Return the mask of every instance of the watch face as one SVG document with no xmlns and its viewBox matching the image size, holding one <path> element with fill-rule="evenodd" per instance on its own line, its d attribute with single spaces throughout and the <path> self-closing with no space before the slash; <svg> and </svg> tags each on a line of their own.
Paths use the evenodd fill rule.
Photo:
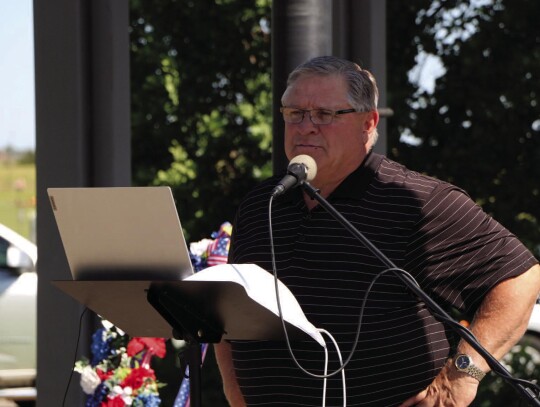
<svg viewBox="0 0 540 407">
<path fill-rule="evenodd" d="M 464 369 L 468 368 L 471 362 L 470 358 L 466 355 L 459 355 L 456 359 L 455 364 L 458 369 Z"/>
</svg>

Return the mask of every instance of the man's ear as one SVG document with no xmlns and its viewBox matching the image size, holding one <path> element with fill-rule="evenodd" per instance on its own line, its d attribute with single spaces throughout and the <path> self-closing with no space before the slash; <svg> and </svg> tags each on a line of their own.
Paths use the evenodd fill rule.
<svg viewBox="0 0 540 407">
<path fill-rule="evenodd" d="M 374 110 L 376 111 L 367 112 L 367 116 L 365 121 L 364 124 L 364 131 L 365 131 L 369 134 L 376 128 L 379 121 L 379 115 L 378 111 Z"/>
</svg>

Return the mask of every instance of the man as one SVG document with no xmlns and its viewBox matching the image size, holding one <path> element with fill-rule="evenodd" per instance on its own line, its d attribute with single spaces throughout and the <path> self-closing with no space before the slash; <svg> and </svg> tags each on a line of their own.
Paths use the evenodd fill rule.
<svg viewBox="0 0 540 407">
<path fill-rule="evenodd" d="M 442 306 L 474 316 L 470 328 L 485 348 L 500 359 L 523 334 L 540 289 L 540 268 L 535 258 L 513 235 L 484 213 L 459 189 L 447 183 L 415 173 L 371 151 L 376 139 L 378 90 L 373 76 L 354 63 L 333 57 L 319 57 L 306 62 L 291 73 L 282 100 L 282 111 L 285 123 L 285 151 L 289 159 L 303 153 L 315 158 L 318 169 L 316 178 L 311 182 L 330 203 L 397 265 L 411 274 L 425 291 Z M 346 373 L 347 406 L 468 406 L 475 397 L 479 381 L 490 367 L 467 343 L 459 340 L 427 310 L 424 304 L 413 297 L 395 276 L 385 272 L 370 291 L 362 322 L 359 341 Z M 278 277 L 295 295 L 311 323 L 332 333 L 346 358 L 353 347 L 360 309 L 369 284 L 386 268 L 314 201 L 297 188 L 276 199 L 271 210 Z M 233 341 L 216 345 L 216 353 L 227 398 L 232 406 L 322 406 L 322 380 L 306 375 L 294 364 L 284 343 L 268 341 Z M 271 191 L 279 179 L 275 177 L 263 183 L 248 195 L 237 211 L 229 259 L 231 263 L 255 263 L 271 272 L 268 205 Z M 323 374 L 324 354 L 318 345 L 305 341 L 292 342 L 293 354 L 304 368 L 316 374 Z M 327 405 L 343 406 L 340 374 L 328 379 Z M 331 352 L 330 372 L 338 367 L 336 352 Z"/>
</svg>

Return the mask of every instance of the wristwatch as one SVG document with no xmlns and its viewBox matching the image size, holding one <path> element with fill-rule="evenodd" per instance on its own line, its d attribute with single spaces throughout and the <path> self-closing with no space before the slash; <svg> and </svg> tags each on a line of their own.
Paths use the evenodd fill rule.
<svg viewBox="0 0 540 407">
<path fill-rule="evenodd" d="M 454 364 L 458 371 L 463 372 L 473 377 L 479 381 L 483 379 L 486 373 L 473 364 L 473 360 L 469 355 L 465 354 L 458 354 L 454 359 Z"/>
</svg>

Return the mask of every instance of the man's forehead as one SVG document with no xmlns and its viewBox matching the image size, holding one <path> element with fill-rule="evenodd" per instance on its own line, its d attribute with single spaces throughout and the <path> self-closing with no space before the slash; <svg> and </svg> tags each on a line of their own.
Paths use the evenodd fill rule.
<svg viewBox="0 0 540 407">
<path fill-rule="evenodd" d="M 338 103 L 347 101 L 347 87 L 343 78 L 335 75 L 328 76 L 316 75 L 301 76 L 286 89 L 282 97 L 283 102 L 291 103 L 292 102 L 297 103 L 304 102 L 317 103 L 334 102 Z"/>
</svg>

